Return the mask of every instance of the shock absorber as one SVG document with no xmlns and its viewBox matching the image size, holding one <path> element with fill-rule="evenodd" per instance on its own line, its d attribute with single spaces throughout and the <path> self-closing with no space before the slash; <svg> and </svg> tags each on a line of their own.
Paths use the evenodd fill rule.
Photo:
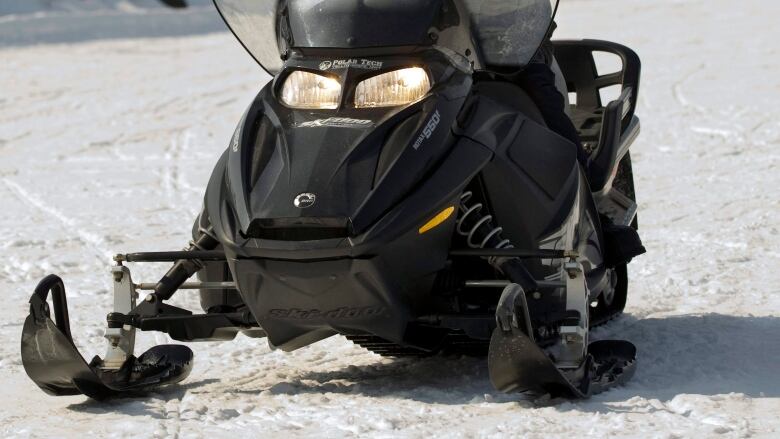
<svg viewBox="0 0 780 439">
<path fill-rule="evenodd" d="M 154 289 L 153 298 L 161 300 L 167 300 L 174 294 L 183 283 L 202 268 L 205 267 L 201 261 L 192 259 L 194 260 L 180 260 L 174 263 L 173 267 L 159 280 Z M 201 227 L 199 229 L 200 236 L 195 240 L 190 241 L 190 245 L 184 251 L 189 251 L 202 250 L 200 251 L 213 250 L 220 244 L 214 235 L 211 226 L 207 228 Z"/>
<path fill-rule="evenodd" d="M 494 224 L 492 215 L 488 213 L 483 213 L 484 204 L 478 202 L 470 204 L 474 192 L 468 191 L 461 196 L 459 205 L 460 217 L 456 224 L 456 232 L 466 238 L 467 245 L 472 248 L 481 249 L 503 249 L 514 248 L 510 240 L 506 239 L 502 236 L 503 228 Z M 519 259 L 511 257 L 490 257 L 486 260 L 495 268 L 507 276 L 510 281 L 519 285 L 527 292 L 538 290 L 538 284 Z"/>
</svg>

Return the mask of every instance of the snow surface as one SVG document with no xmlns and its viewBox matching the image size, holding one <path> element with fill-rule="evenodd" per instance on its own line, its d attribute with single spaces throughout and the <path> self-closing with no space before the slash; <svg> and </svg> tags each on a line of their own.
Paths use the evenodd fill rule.
<svg viewBox="0 0 780 439">
<path fill-rule="evenodd" d="M 780 437 L 780 288 L 772 277 L 780 262 L 778 149 L 780 145 L 780 28 L 777 24 L 780 3 L 763 0 L 595 0 L 563 3 L 558 37 L 605 38 L 635 47 L 645 63 L 639 110 L 644 131 L 632 150 L 640 204 L 641 233 L 650 252 L 630 265 L 631 287 L 626 316 L 597 331 L 597 336 L 626 338 L 639 346 L 639 371 L 628 385 L 585 401 L 538 404 L 520 395 L 501 395 L 490 388 L 484 359 L 388 360 L 367 352 L 338 336 L 290 354 L 270 351 L 262 341 L 239 337 L 235 342 L 194 344 L 196 367 L 184 385 L 147 396 L 99 403 L 80 396 L 55 398 L 43 394 L 24 374 L 19 356 L 19 338 L 29 295 L 40 277 L 59 272 L 68 287 L 74 338 L 86 356 L 104 353 L 103 320 L 111 305 L 109 255 L 118 252 L 177 249 L 185 245 L 213 163 L 227 144 L 240 115 L 267 78 L 226 32 L 172 38 L 128 39 L 128 13 L 77 13 L 72 24 L 100 23 L 107 34 L 98 39 L 86 28 L 76 44 L 50 44 L 34 30 L 51 15 L 0 17 L 0 287 L 6 304 L 0 311 L 0 437 L 277 437 L 431 437 Z M 166 266 L 134 266 L 135 281 L 154 281 Z M 157 19 L 175 29 L 189 15 L 160 12 Z M 166 341 L 165 337 L 142 334 L 139 349 Z M 179 302 L 195 307 L 198 301 L 190 295 Z"/>
<path fill-rule="evenodd" d="M 158 0 L 0 0 L 0 46 L 17 46 L 47 43 L 72 43 L 100 39 L 141 38 L 181 36 L 225 31 L 225 26 L 214 10 L 211 0 L 188 0 L 189 7 L 185 9 L 172 9 L 165 6 Z"/>
</svg>

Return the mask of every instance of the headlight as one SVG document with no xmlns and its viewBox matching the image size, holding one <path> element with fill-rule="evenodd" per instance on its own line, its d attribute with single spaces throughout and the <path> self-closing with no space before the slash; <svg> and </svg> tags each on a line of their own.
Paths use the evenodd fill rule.
<svg viewBox="0 0 780 439">
<path fill-rule="evenodd" d="M 293 71 L 286 79 L 281 90 L 281 99 L 284 104 L 290 107 L 300 109 L 334 109 L 338 108 L 341 92 L 341 85 L 337 80 L 325 76 L 303 71 Z"/>
<path fill-rule="evenodd" d="M 411 103 L 420 99 L 430 90 L 430 80 L 425 70 L 418 67 L 412 67 L 389 72 L 364 80 L 358 84 L 355 96 L 355 107 L 360 108 L 398 106 Z"/>
</svg>

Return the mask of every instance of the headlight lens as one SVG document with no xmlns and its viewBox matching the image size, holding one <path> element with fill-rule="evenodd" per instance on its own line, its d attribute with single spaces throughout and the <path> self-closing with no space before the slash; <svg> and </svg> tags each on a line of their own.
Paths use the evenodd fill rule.
<svg viewBox="0 0 780 439">
<path fill-rule="evenodd" d="M 338 108 L 342 88 L 339 82 L 335 79 L 325 76 L 303 71 L 293 71 L 286 79 L 281 90 L 281 99 L 284 104 L 290 107 L 300 109 L 334 109 Z"/>
<path fill-rule="evenodd" d="M 360 108 L 383 107 L 405 105 L 418 100 L 424 96 L 431 88 L 428 75 L 424 69 L 417 67 L 412 67 L 388 72 L 365 80 L 359 83 L 356 89 L 355 100 L 355 107 Z"/>
</svg>

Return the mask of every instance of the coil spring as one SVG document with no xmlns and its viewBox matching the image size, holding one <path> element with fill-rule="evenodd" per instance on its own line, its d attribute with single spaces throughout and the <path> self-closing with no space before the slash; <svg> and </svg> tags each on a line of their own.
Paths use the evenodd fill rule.
<svg viewBox="0 0 780 439">
<path fill-rule="evenodd" d="M 467 245 L 472 248 L 490 248 L 501 249 L 514 248 L 509 240 L 502 238 L 501 233 L 504 231 L 502 227 L 493 225 L 493 216 L 490 214 L 482 215 L 481 211 L 484 206 L 482 203 L 476 203 L 470 206 L 468 204 L 469 200 L 473 197 L 473 192 L 467 191 L 462 194 L 459 207 L 461 214 L 456 224 L 456 229 L 457 233 L 466 238 Z"/>
</svg>

